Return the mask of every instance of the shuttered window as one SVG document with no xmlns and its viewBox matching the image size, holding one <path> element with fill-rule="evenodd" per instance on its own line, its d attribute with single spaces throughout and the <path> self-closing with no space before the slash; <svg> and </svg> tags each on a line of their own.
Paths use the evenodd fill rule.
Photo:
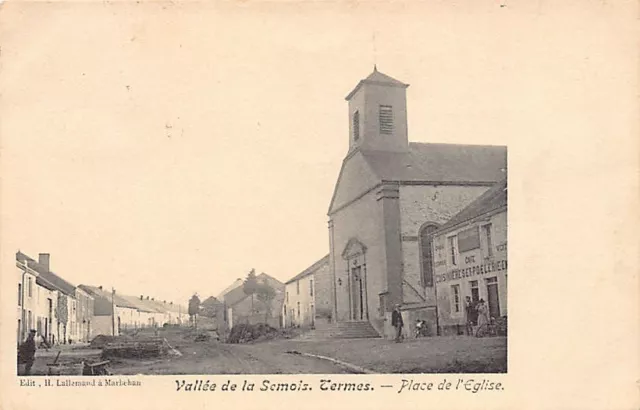
<svg viewBox="0 0 640 410">
<path fill-rule="evenodd" d="M 379 128 L 381 134 L 393 134 L 393 113 L 392 106 L 386 105 L 379 105 Z"/>
<path fill-rule="evenodd" d="M 358 141 L 358 140 L 360 136 L 360 126 L 359 111 L 355 111 L 352 119 L 353 135 L 354 141 Z"/>
</svg>

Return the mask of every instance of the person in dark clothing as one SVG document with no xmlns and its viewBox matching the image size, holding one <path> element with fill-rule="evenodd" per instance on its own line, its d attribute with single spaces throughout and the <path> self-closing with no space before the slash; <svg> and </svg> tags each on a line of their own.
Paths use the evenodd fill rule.
<svg viewBox="0 0 640 410">
<path fill-rule="evenodd" d="M 400 304 L 396 304 L 395 307 L 394 311 L 392 313 L 392 325 L 395 329 L 396 330 L 395 335 L 396 333 L 395 341 L 400 343 L 402 336 L 403 320 L 402 315 L 400 309 Z"/>
<path fill-rule="evenodd" d="M 35 359 L 36 345 L 35 338 L 36 330 L 31 330 L 26 340 L 20 345 L 18 353 L 18 362 L 25 364 L 25 375 L 31 375 L 31 369 L 34 363 Z"/>
<path fill-rule="evenodd" d="M 471 300 L 473 299 L 469 296 L 467 296 L 465 301 L 466 321 L 467 335 L 474 335 L 473 329 L 475 325 L 476 327 L 478 314 L 476 307 L 476 303 Z"/>
</svg>

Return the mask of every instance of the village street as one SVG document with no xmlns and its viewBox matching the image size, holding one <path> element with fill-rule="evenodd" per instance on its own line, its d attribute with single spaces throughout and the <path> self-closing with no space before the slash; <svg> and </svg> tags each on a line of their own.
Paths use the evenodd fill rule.
<svg viewBox="0 0 640 410">
<path fill-rule="evenodd" d="M 197 342 L 191 329 L 161 329 L 160 334 L 179 352 L 180 356 L 171 355 L 152 358 L 112 358 L 109 367 L 113 374 L 127 375 L 208 374 L 318 374 L 359 373 L 357 368 L 345 367 L 344 362 L 377 373 L 449 373 L 506 372 L 506 337 L 479 338 L 462 336 L 413 339 L 400 343 L 382 339 L 344 339 L 322 340 L 276 339 L 248 344 L 228 344 L 212 339 Z M 82 360 L 99 361 L 102 351 L 88 346 L 71 348 L 64 345 L 59 360 L 67 369 L 68 374 L 78 374 Z M 33 374 L 47 374 L 47 364 L 53 361 L 60 348 L 55 348 L 48 351 L 38 350 Z M 311 357 L 306 354 L 316 355 L 337 360 L 344 364 L 337 364 L 329 360 Z M 142 339 L 145 335 L 137 335 Z"/>
</svg>

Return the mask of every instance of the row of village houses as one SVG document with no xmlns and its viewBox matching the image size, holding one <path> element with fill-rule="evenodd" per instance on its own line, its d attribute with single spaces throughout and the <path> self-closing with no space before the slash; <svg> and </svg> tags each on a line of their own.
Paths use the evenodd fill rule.
<svg viewBox="0 0 640 410">
<path fill-rule="evenodd" d="M 19 251 L 16 255 L 16 274 L 18 295 L 17 302 L 17 342 L 24 340 L 31 329 L 36 330 L 39 341 L 44 340 L 51 344 L 86 342 L 98 335 L 118 335 L 123 330 L 128 329 L 187 323 L 189 319 L 187 309 L 183 306 L 170 302 L 156 300 L 147 296 L 135 296 L 123 295 L 99 286 L 79 285 L 77 287 L 50 270 L 50 255 L 41 253 L 36 260 Z"/>
</svg>

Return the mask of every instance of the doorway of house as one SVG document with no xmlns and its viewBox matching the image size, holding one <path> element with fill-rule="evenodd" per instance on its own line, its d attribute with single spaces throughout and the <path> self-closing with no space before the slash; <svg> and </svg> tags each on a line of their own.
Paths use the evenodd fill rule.
<svg viewBox="0 0 640 410">
<path fill-rule="evenodd" d="M 499 301 L 498 286 L 497 277 L 486 278 L 488 305 L 490 317 L 499 318 L 500 316 L 500 308 Z"/>
</svg>

